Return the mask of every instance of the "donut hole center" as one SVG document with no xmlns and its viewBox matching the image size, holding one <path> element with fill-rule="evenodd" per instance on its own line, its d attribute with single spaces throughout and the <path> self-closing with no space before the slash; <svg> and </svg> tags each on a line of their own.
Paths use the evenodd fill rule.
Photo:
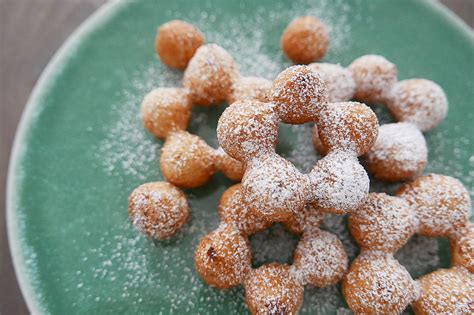
<svg viewBox="0 0 474 315">
<path fill-rule="evenodd" d="M 297 169 L 303 173 L 309 173 L 316 163 L 321 157 L 314 148 L 311 134 L 314 123 L 308 123 L 299 125 L 281 124 L 279 125 L 278 136 L 278 141 L 276 151 L 279 155 L 293 163 Z"/>
<path fill-rule="evenodd" d="M 250 236 L 250 243 L 253 255 L 252 258 L 252 265 L 255 269 L 264 264 L 276 262 L 281 263 L 291 264 L 293 259 L 293 252 L 295 249 L 299 240 L 298 236 L 292 234 L 285 229 L 281 223 L 274 223 L 271 227 L 263 231 Z"/>
</svg>

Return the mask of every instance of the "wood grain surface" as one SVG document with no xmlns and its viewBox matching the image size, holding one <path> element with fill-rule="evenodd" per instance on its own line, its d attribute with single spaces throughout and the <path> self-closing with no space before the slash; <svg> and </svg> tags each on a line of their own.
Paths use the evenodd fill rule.
<svg viewBox="0 0 474 315">
<path fill-rule="evenodd" d="M 71 32 L 106 0 L 0 0 L 0 132 L 0 278 L 0 314 L 29 314 L 27 310 L 17 284 L 11 261 L 6 235 L 5 217 L 4 215 L 6 174 L 11 145 L 19 118 L 33 86 L 47 63 L 54 53 Z M 441 1 L 467 22 L 472 27 L 474 23 L 474 0 L 445 0 Z"/>
</svg>

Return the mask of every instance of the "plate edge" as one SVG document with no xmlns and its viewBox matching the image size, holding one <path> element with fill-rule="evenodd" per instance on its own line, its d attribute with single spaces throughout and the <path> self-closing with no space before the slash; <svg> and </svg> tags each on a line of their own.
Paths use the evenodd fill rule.
<svg viewBox="0 0 474 315">
<path fill-rule="evenodd" d="M 105 3 L 88 17 L 70 34 L 66 40 L 54 54 L 41 74 L 30 95 L 24 109 L 17 127 L 9 160 L 7 175 L 6 202 L 6 214 L 7 236 L 15 274 L 22 294 L 28 308 L 31 314 L 43 314 L 48 313 L 41 302 L 32 285 L 32 281 L 26 267 L 25 257 L 22 250 L 24 246 L 19 235 L 19 229 L 17 217 L 17 212 L 16 187 L 18 184 L 18 163 L 22 158 L 24 151 L 21 145 L 24 141 L 31 121 L 37 113 L 35 110 L 39 105 L 38 101 L 43 97 L 44 90 L 51 81 L 59 74 L 63 64 L 65 64 L 84 37 L 88 36 L 96 27 L 111 18 L 114 13 L 128 3 L 126 1 L 116 0 L 112 0 Z"/>
</svg>

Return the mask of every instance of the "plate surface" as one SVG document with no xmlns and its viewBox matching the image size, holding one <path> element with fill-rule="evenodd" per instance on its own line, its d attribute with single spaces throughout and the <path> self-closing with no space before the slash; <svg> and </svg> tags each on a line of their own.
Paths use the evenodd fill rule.
<svg viewBox="0 0 474 315">
<path fill-rule="evenodd" d="M 288 65 L 279 48 L 279 37 L 284 26 L 296 15 L 313 14 L 320 17 L 330 28 L 331 49 L 324 61 L 346 65 L 358 56 L 369 53 L 382 54 L 397 65 L 400 79 L 422 77 L 436 81 L 444 88 L 450 103 L 449 116 L 437 129 L 427 135 L 430 152 L 427 170 L 459 177 L 473 194 L 474 158 L 474 111 L 472 105 L 474 97 L 474 43 L 472 33 L 449 13 L 433 3 L 421 1 L 308 1 L 206 1 L 131 1 L 108 4 L 87 21 L 66 43 L 48 67 L 31 97 L 18 131 L 12 156 L 8 187 L 8 223 L 10 244 L 17 274 L 30 310 L 34 313 L 148 313 L 239 314 L 245 311 L 242 288 L 224 292 L 209 288 L 201 282 L 193 267 L 193 251 L 200 237 L 218 225 L 216 207 L 219 196 L 232 182 L 217 174 L 204 188 L 187 191 L 191 207 L 191 220 L 177 237 L 165 242 L 150 242 L 140 235 L 128 223 L 126 210 L 128 193 L 141 183 L 162 179 L 157 163 L 161 141 L 155 140 L 143 130 L 138 115 L 141 97 L 153 87 L 180 85 L 181 73 L 168 70 L 155 58 L 153 45 L 157 25 L 173 18 L 181 18 L 199 26 L 209 42 L 215 42 L 227 48 L 238 62 L 244 74 L 272 78 Z M 445 242 L 415 236 L 397 256 L 415 277 L 447 264 L 449 260 Z M 278 151 L 289 159 L 306 172 L 318 158 L 310 145 L 309 126 L 282 126 Z M 252 238 L 255 266 L 271 260 L 290 261 L 295 239 L 275 224 L 271 229 Z M 302 314 L 345 312 L 338 286 L 324 289 L 306 288 Z M 194 109 L 190 130 L 216 147 L 215 127 L 223 106 L 210 109 Z M 355 257 L 357 250 L 345 228 L 345 219 L 340 217 L 327 220 L 325 227 L 341 236 L 350 256 Z M 374 106 L 382 122 L 389 120 L 383 108 Z M 374 183 L 374 189 L 391 191 L 395 188 Z"/>
</svg>

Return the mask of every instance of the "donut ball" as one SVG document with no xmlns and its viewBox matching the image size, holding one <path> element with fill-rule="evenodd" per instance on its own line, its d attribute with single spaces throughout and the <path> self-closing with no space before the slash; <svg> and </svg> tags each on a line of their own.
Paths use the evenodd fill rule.
<svg viewBox="0 0 474 315">
<path fill-rule="evenodd" d="M 470 197 L 468 192 L 461 182 L 454 178 L 447 176 L 435 174 L 430 174 L 416 178 L 411 182 L 403 185 L 397 193 L 397 195 L 405 199 L 416 208 L 418 218 L 420 224 L 418 233 L 427 236 L 448 236 L 456 230 L 466 226 L 469 221 L 469 217 L 471 212 L 471 204 Z"/>
<path fill-rule="evenodd" d="M 378 252 L 367 252 L 358 256 L 352 263 L 348 272 L 342 282 L 342 292 L 349 307 L 355 314 L 399 314 L 419 295 L 419 288 L 406 269 L 395 260 L 392 255 Z"/>
<path fill-rule="evenodd" d="M 225 152 L 232 157 L 240 161 L 244 162 L 260 154 L 271 152 L 275 150 L 278 137 L 278 120 L 273 110 L 272 104 L 264 103 L 254 100 L 236 101 L 232 106 L 227 107 L 219 119 L 217 129 L 217 137 L 220 145 Z"/>
<path fill-rule="evenodd" d="M 377 138 L 378 130 L 378 121 L 374 112 L 367 106 L 363 104 L 355 102 L 344 102 L 340 103 L 332 103 L 323 110 L 320 115 L 317 123 L 318 127 L 319 138 L 324 147 L 326 147 L 331 151 L 340 149 L 343 150 L 350 150 L 354 152 L 359 156 L 367 152 L 372 146 Z"/>
<path fill-rule="evenodd" d="M 318 153 L 322 156 L 323 156 L 327 155 L 329 151 L 328 147 L 324 146 L 320 139 L 317 125 L 315 124 L 312 129 L 312 135 L 311 133 L 312 139 L 312 141 L 313 145 Z"/>
<path fill-rule="evenodd" d="M 232 93 L 230 93 L 228 99 L 228 103 L 231 104 L 238 100 L 253 100 L 253 99 L 264 102 L 268 101 L 268 95 L 272 85 L 272 81 L 268 80 L 264 78 L 256 77 L 242 77 L 235 81 L 232 88 Z"/>
<path fill-rule="evenodd" d="M 314 71 L 317 72 L 325 84 L 328 95 L 329 102 L 342 102 L 350 100 L 353 96 L 355 92 L 355 83 L 350 70 L 345 68 L 338 64 L 322 63 L 313 63 L 308 66 Z"/>
<path fill-rule="evenodd" d="M 247 239 L 241 235 L 239 231 L 231 224 L 222 223 L 219 228 L 203 237 L 196 248 L 194 259 L 196 270 L 202 279 L 209 285 L 221 289 L 229 288 L 240 284 L 251 269 L 251 253 L 249 244 Z"/>
<path fill-rule="evenodd" d="M 364 157 L 364 163 L 369 173 L 380 180 L 393 182 L 398 181 L 408 180 L 421 173 L 427 164 L 428 150 L 424 136 L 417 127 L 410 123 L 392 123 L 380 126 L 377 138 L 374 144 Z"/>
<path fill-rule="evenodd" d="M 466 268 L 470 273 L 474 274 L 474 224 L 470 223 L 464 228 L 457 232 L 457 234 L 455 238 L 450 239 L 451 257 L 452 263 L 455 265 L 460 265 Z"/>
<path fill-rule="evenodd" d="M 310 231 L 314 229 L 318 229 L 323 222 L 325 215 L 326 214 L 312 204 L 306 204 L 302 210 L 296 212 L 288 219 L 282 222 L 285 228 L 290 232 L 298 235 L 304 233 L 302 232 Z"/>
<path fill-rule="evenodd" d="M 316 120 L 318 112 L 327 105 L 327 94 L 324 82 L 316 72 L 312 71 L 310 67 L 306 66 L 293 66 L 288 68 L 279 74 L 273 83 L 270 95 L 270 100 L 276 105 L 275 110 L 284 123 L 295 124 L 300 124 Z"/>
<path fill-rule="evenodd" d="M 282 34 L 280 42 L 281 47 L 285 55 L 296 64 L 307 64 L 323 58 L 327 51 L 329 46 L 329 40 L 325 25 L 317 18 L 310 16 L 300 16 L 291 21 L 285 29 Z"/>
<path fill-rule="evenodd" d="M 291 276 L 288 265 L 273 263 L 264 265 L 256 269 L 252 270 L 246 278 L 244 283 L 245 293 L 245 299 L 250 313 L 255 315 L 276 314 L 297 314 L 303 301 L 303 286 L 299 283 Z"/>
<path fill-rule="evenodd" d="M 242 202 L 241 184 L 237 184 L 228 188 L 221 196 L 218 207 L 218 212 L 220 217 L 223 222 L 233 223 L 238 228 L 240 232 L 246 235 L 250 235 L 267 229 L 273 222 L 265 220 L 264 219 L 255 215 L 255 212 L 249 211 L 249 208 Z"/>
<path fill-rule="evenodd" d="M 187 220 L 188 216 L 188 204 L 184 193 L 176 187 L 166 182 L 154 182 L 144 184 L 135 189 L 129 197 L 128 204 L 128 210 L 129 218 L 133 225 L 141 232 L 151 239 L 165 239 L 170 237 L 177 233 Z"/>
<path fill-rule="evenodd" d="M 223 48 L 215 44 L 208 44 L 200 47 L 190 61 L 184 73 L 183 80 L 183 85 L 191 91 L 191 99 L 196 105 L 209 106 L 226 100 L 232 89 L 233 82 L 239 77 L 237 66 L 231 55 Z"/>
<path fill-rule="evenodd" d="M 249 206 L 251 210 L 270 221 L 278 222 L 288 220 L 295 213 L 303 208 L 306 202 L 306 195 L 309 187 L 306 177 L 297 170 L 295 166 L 274 152 L 266 155 L 253 159 L 247 166 L 242 182 L 242 193 L 244 202 Z"/>
<path fill-rule="evenodd" d="M 160 161 L 161 171 L 166 180 L 175 185 L 184 188 L 193 188 L 198 187 L 206 183 L 215 171 L 214 158 L 214 154 L 213 149 L 206 144 L 202 139 L 185 131 L 180 131 L 170 134 L 161 150 Z"/>
<path fill-rule="evenodd" d="M 387 106 L 393 117 L 398 121 L 409 122 L 415 125 L 422 131 L 427 131 L 432 129 L 438 125 L 446 116 L 448 109 L 448 103 L 447 98 L 442 88 L 432 81 L 424 79 L 410 79 L 396 83 L 393 87 L 387 102 Z"/>
<path fill-rule="evenodd" d="M 204 43 L 204 36 L 196 27 L 186 22 L 179 20 L 172 20 L 162 25 L 158 30 L 155 41 L 155 46 L 156 52 L 163 63 L 172 68 L 184 70 L 195 53 L 198 48 Z"/>
<path fill-rule="evenodd" d="M 417 225 L 416 211 L 408 202 L 401 198 L 390 196 L 384 193 L 370 193 L 365 203 L 360 207 L 352 212 L 348 219 L 349 230 L 357 243 L 362 250 L 376 250 L 391 253 L 395 252 L 401 248 L 416 231 Z"/>
<path fill-rule="evenodd" d="M 174 131 L 186 129 L 191 115 L 191 103 L 188 90 L 181 88 L 156 88 L 145 96 L 141 105 L 141 118 L 146 129 L 156 137 L 162 139 L 166 138 L 168 134 Z"/>
<path fill-rule="evenodd" d="M 474 276 L 462 268 L 452 268 L 450 269 L 440 269 L 422 277 L 418 281 L 421 288 L 421 295 L 412 305 L 416 314 L 474 314 Z"/>
<path fill-rule="evenodd" d="M 224 175 L 230 179 L 235 181 L 239 181 L 242 179 L 244 171 L 244 167 L 241 162 L 231 157 L 227 154 L 219 147 L 215 153 L 215 164 L 217 169 L 221 171 Z"/>
<path fill-rule="evenodd" d="M 359 207 L 366 199 L 369 191 L 369 179 L 364 169 L 359 163 L 355 156 L 345 152 L 334 151 L 330 153 L 318 162 L 309 174 L 311 189 L 310 201 L 322 210 L 328 212 L 336 214 L 344 214 L 351 210 Z"/>
<path fill-rule="evenodd" d="M 397 81 L 397 73 L 396 66 L 383 57 L 378 55 L 366 55 L 360 57 L 353 61 L 349 68 L 352 73 L 356 86 L 356 91 L 354 97 L 356 100 L 366 103 L 377 103 L 384 102 L 388 93 Z"/>
<path fill-rule="evenodd" d="M 310 284 L 319 287 L 325 287 L 339 282 L 347 271 L 348 265 L 348 257 L 344 249 L 342 242 L 334 234 L 317 229 L 305 233 L 299 241 L 294 253 L 292 270 L 295 278 L 300 279 L 303 284 Z"/>
</svg>

